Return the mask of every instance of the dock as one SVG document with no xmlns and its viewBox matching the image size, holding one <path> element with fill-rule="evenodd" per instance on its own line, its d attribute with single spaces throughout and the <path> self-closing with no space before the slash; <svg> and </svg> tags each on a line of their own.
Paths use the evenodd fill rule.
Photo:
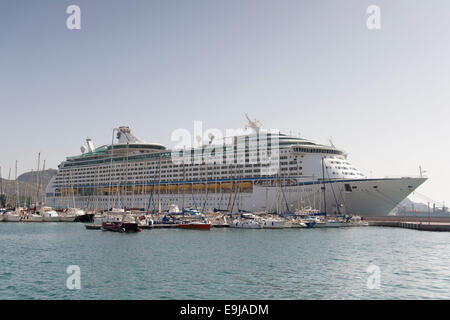
<svg viewBox="0 0 450 320">
<path fill-rule="evenodd" d="M 446 217 L 414 217 L 388 216 L 386 217 L 366 217 L 362 219 L 367 222 L 368 222 L 369 226 L 374 226 L 389 227 L 411 229 L 423 231 L 431 231 L 450 232 L 450 218 Z"/>
</svg>

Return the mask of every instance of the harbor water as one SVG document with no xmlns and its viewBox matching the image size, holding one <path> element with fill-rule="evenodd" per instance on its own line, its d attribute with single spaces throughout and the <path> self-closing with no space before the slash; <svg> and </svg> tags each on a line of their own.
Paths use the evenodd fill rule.
<svg viewBox="0 0 450 320">
<path fill-rule="evenodd" d="M 450 299 L 450 234 L 381 227 L 359 227 L 328 229 L 240 230 L 236 229 L 215 229 L 208 231 L 169 229 L 145 230 L 141 233 L 127 234 L 85 229 L 84 224 L 70 223 L 1 223 L 0 228 L 0 299 L 433 299 Z M 70 290 L 65 284 L 69 275 L 66 270 L 69 265 L 79 265 L 81 289 Z M 370 278 L 375 274 L 367 269 L 379 268 L 379 288 L 370 285 Z"/>
</svg>

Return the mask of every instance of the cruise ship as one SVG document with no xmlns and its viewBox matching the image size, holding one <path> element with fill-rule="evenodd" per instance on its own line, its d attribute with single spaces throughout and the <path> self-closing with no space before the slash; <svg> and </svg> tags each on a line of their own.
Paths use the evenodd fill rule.
<svg viewBox="0 0 450 320">
<path fill-rule="evenodd" d="M 368 178 L 350 163 L 347 154 L 333 145 L 327 146 L 300 137 L 262 129 L 259 123 L 249 120 L 248 133 L 194 147 L 170 149 L 160 143 L 148 143 L 136 137 L 127 126 L 114 128 L 112 143 L 95 148 L 91 139 L 87 138 L 87 146 L 83 146 L 79 155 L 67 158 L 58 167 L 58 172 L 52 179 L 46 189 L 46 204 L 55 208 L 74 207 L 96 210 L 108 210 L 114 208 L 124 208 L 154 212 L 163 212 L 176 205 L 182 209 L 195 209 L 200 211 L 295 213 L 315 212 L 330 215 L 385 216 L 427 179 L 422 177 L 382 178 Z"/>
</svg>

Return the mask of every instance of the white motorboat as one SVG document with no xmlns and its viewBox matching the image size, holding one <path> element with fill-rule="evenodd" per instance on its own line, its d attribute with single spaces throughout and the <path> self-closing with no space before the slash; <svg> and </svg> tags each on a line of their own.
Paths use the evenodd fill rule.
<svg viewBox="0 0 450 320">
<path fill-rule="evenodd" d="M 4 216 L 4 222 L 20 222 L 20 216 L 18 212 L 19 211 L 9 211 L 5 213 L 4 212 L 3 218 Z"/>
<path fill-rule="evenodd" d="M 285 224 L 286 229 L 287 228 L 307 228 L 307 224 L 302 221 L 303 220 L 295 220 L 287 222 Z"/>
<path fill-rule="evenodd" d="M 76 221 L 77 217 L 85 215 L 85 211 L 81 209 L 77 208 L 68 208 L 66 212 L 60 214 L 60 221 L 63 222 L 72 222 Z"/>
<path fill-rule="evenodd" d="M 40 211 L 41 216 L 42 215 L 44 223 L 45 222 L 58 222 L 60 221 L 60 217 L 57 212 L 50 207 L 42 207 Z"/>
<path fill-rule="evenodd" d="M 262 223 L 253 219 L 235 219 L 229 226 L 230 228 L 234 228 L 251 229 L 262 229 L 263 227 Z"/>
</svg>

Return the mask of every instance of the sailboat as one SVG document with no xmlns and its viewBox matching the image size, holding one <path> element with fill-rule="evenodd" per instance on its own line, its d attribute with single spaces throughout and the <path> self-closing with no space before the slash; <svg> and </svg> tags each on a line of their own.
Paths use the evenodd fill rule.
<svg viewBox="0 0 450 320">
<path fill-rule="evenodd" d="M 4 215 L 4 221 L 7 222 L 19 222 L 20 220 L 20 216 L 21 210 L 19 206 L 19 189 L 17 177 L 17 161 L 16 159 L 15 168 L 15 175 L 16 191 L 15 204 L 16 206 L 14 210 L 7 211 Z"/>
</svg>

